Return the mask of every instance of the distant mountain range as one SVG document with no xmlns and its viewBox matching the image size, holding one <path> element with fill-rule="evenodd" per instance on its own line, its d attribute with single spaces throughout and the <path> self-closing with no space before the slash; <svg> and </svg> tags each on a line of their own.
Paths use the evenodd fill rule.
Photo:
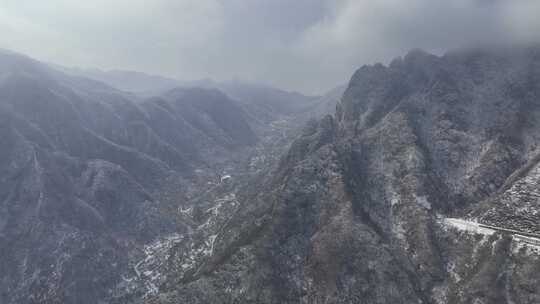
<svg viewBox="0 0 540 304">
<path fill-rule="evenodd" d="M 231 81 L 219 82 L 209 79 L 205 79 L 189 81 L 181 81 L 170 78 L 138 72 L 119 70 L 105 71 L 93 69 L 68 68 L 60 66 L 54 66 L 58 69 L 69 74 L 83 77 L 105 83 L 119 90 L 133 93 L 144 96 L 160 95 L 169 90 L 180 87 L 187 88 L 212 88 L 220 90 L 232 98 L 242 103 L 261 107 L 260 111 L 265 111 L 276 114 L 288 114 L 309 111 L 315 103 L 320 102 L 322 98 L 332 92 L 337 92 L 341 93 L 345 90 L 345 86 L 339 86 L 320 96 L 308 96 L 295 92 L 290 92 L 260 84 L 238 81 Z M 334 107 L 341 94 L 334 94 L 337 98 L 333 102 Z M 331 111 L 334 111 L 333 105 Z"/>
<path fill-rule="evenodd" d="M 540 303 L 540 246 L 540 47 L 457 50 L 438 57 L 417 49 L 387 65 L 366 65 L 357 70 L 346 87 L 338 87 L 323 96 L 306 96 L 256 84 L 201 82 L 182 85 L 170 79 L 133 72 L 82 71 L 51 66 L 5 50 L 0 53 L 0 304 L 75 303 L 87 304 L 209 303 Z"/>
<path fill-rule="evenodd" d="M 188 229 L 172 210 L 181 206 L 200 178 L 212 178 L 226 162 L 254 148 L 273 129 L 272 122 L 300 112 L 308 112 L 317 105 L 316 98 L 256 85 L 229 85 L 212 83 L 181 85 L 175 80 L 133 72 L 66 69 L 45 64 L 16 53 L 3 50 L 0 54 L 0 132 L 2 139 L 0 150 L 0 251 L 3 258 L 0 264 L 0 303 L 90 303 L 105 298 L 124 272 L 128 271 L 131 255 L 143 245 L 161 235 L 180 232 Z"/>
<path fill-rule="evenodd" d="M 168 251 L 173 258 L 162 263 L 151 251 L 147 257 L 160 266 L 149 269 L 152 279 L 142 281 L 159 283 L 159 292 L 142 297 L 120 297 L 135 303 L 294 303 L 540 303 L 539 283 L 540 239 L 540 47 L 463 50 L 437 57 L 417 49 L 385 66 L 380 64 L 361 67 L 353 76 L 334 114 L 308 123 L 275 167 L 224 196 L 215 193 L 215 208 L 220 211 L 204 217 L 190 239 Z"/>
<path fill-rule="evenodd" d="M 0 250 L 2 254 L 0 288 L 0 303 L 44 303 L 60 299 L 64 302 L 79 303 L 95 303 L 95 298 L 102 298 L 106 290 L 102 288 L 116 280 L 127 262 L 127 255 L 130 250 L 162 233 L 176 231 L 175 215 L 162 213 L 156 196 L 171 184 L 181 188 L 193 173 L 194 167 L 211 165 L 219 156 L 254 144 L 259 140 L 248 123 L 248 116 L 237 103 L 215 89 L 192 88 L 171 90 L 161 96 L 147 99 L 137 98 L 97 81 L 64 73 L 22 55 L 4 52 L 0 56 L 0 131 L 2 139 L 0 163 Z"/>
</svg>

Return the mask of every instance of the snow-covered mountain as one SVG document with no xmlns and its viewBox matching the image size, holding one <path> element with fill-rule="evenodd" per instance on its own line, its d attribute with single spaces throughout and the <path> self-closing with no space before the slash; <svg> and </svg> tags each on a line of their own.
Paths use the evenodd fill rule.
<svg viewBox="0 0 540 304">
<path fill-rule="evenodd" d="M 152 97 L 120 90 L 102 82 L 62 71 L 12 52 L 0 52 L 0 215 L 0 303 L 491 303 L 540 303 L 538 266 L 540 259 L 539 197 L 540 173 L 540 47 L 458 50 L 438 57 L 416 49 L 387 66 L 379 64 L 358 68 L 346 88 L 337 88 L 320 98 L 255 86 L 168 88 Z"/>
<path fill-rule="evenodd" d="M 334 114 L 309 123 L 277 165 L 234 188 L 234 199 L 227 208 L 219 193 L 232 190 L 217 188 L 200 216 L 192 216 L 194 231 L 185 242 L 171 248 L 169 259 L 157 271 L 163 279 L 158 292 L 144 299 L 150 303 L 266 303 L 534 303 L 540 302 L 538 266 L 540 260 L 538 218 L 538 146 L 540 142 L 540 48 L 532 47 L 519 49 L 467 50 L 452 52 L 440 57 L 416 50 L 386 66 L 380 64 L 362 67 L 354 74 Z M 144 303 L 143 298 L 132 297 L 131 303 Z"/>
</svg>

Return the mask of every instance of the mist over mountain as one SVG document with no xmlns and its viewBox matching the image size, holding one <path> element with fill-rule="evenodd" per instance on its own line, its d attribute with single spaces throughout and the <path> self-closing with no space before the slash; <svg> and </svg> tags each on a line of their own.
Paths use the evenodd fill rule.
<svg viewBox="0 0 540 304">
<path fill-rule="evenodd" d="M 0 304 L 353 304 L 540 304 L 540 41 L 539 2 L 530 0 L 383 1 L 351 0 L 181 0 L 11 1 L 0 2 L 0 295 Z"/>
<path fill-rule="evenodd" d="M 118 82 L 104 83 L 7 51 L 0 53 L 0 121 L 3 139 L 1 181 L 2 213 L 0 246 L 2 253 L 2 303 L 45 303 L 52 302 L 95 303 L 109 297 L 116 284 L 131 271 L 133 259 L 139 255 L 140 248 L 156 238 L 189 231 L 191 227 L 176 213 L 183 208 L 193 208 L 190 202 L 197 195 L 221 181 L 220 177 L 235 171 L 260 170 L 272 163 L 272 157 L 278 157 L 306 117 L 292 123 L 289 117 L 300 112 L 306 113 L 319 104 L 315 98 L 259 86 L 235 87 L 240 93 L 233 95 L 243 101 L 235 101 L 214 87 L 178 87 L 161 90 L 160 95 L 151 97 L 117 88 Z M 122 81 L 132 78 L 137 73 L 129 73 Z M 286 107 L 288 101 L 299 108 Z M 249 169 L 243 168 L 250 161 Z"/>
<path fill-rule="evenodd" d="M 147 257 L 154 262 L 142 264 L 151 276 L 120 286 L 121 294 L 114 303 L 180 303 L 536 303 L 540 298 L 537 292 L 538 240 L 538 155 L 540 48 L 530 47 L 515 49 L 477 49 L 452 52 L 439 57 L 416 49 L 387 65 L 364 66 L 354 74 L 334 114 L 309 123 L 279 160 L 265 172 L 233 188 L 218 186 L 196 202 L 209 208 L 202 218 L 191 208 L 182 215 L 187 222 L 193 220 L 193 232 L 174 246 L 148 250 Z M 143 292 L 145 279 L 160 288 L 152 295 Z M 160 258 L 160 249 L 169 252 L 169 259 Z"/>
<path fill-rule="evenodd" d="M 163 211 L 165 207 L 157 198 L 170 186 L 180 193 L 197 166 L 208 167 L 219 161 L 218 156 L 255 144 L 258 140 L 246 120 L 248 115 L 234 102 L 218 91 L 206 89 L 178 89 L 163 96 L 145 100 L 136 100 L 104 84 L 85 79 L 68 76 L 21 55 L 2 53 L 0 57 L 2 68 L 0 87 L 0 107 L 2 138 L 2 257 L 2 302 L 41 302 L 54 301 L 92 303 L 104 296 L 104 287 L 117 281 L 121 269 L 127 267 L 129 251 L 163 233 L 176 231 L 175 215 Z"/>
<path fill-rule="evenodd" d="M 539 279 L 533 270 L 538 262 L 537 175 L 540 116 L 540 47 L 457 50 L 440 57 L 416 49 L 386 66 L 379 64 L 359 68 L 345 88 L 338 88 L 321 97 L 310 97 L 261 86 L 241 84 L 220 86 L 226 93 L 212 87 L 175 87 L 153 97 L 120 90 L 100 81 L 65 73 L 28 57 L 5 51 L 0 54 L 1 177 L 1 300 L 6 303 L 228 303 L 348 303 L 352 301 L 444 303 L 508 303 L 535 303 L 540 296 L 533 290 Z"/>
<path fill-rule="evenodd" d="M 176 88 L 180 85 L 180 82 L 174 79 L 156 75 L 152 75 L 141 72 L 122 70 L 117 70 L 105 71 L 97 69 L 68 68 L 56 65 L 56 68 L 66 73 L 91 79 L 105 83 L 119 90 L 135 93 L 142 95 L 150 95 L 155 94 Z"/>
<path fill-rule="evenodd" d="M 301 113 L 320 112 L 329 113 L 333 112 L 336 103 L 345 89 L 344 85 L 338 86 L 320 96 L 307 96 L 297 92 L 291 92 L 261 84 L 236 80 L 220 82 L 209 79 L 182 81 L 164 77 L 140 72 L 115 70 L 111 71 L 92 70 L 76 68 L 70 68 L 54 65 L 58 69 L 69 74 L 94 80 L 105 83 L 119 90 L 134 94 L 141 97 L 150 97 L 163 94 L 178 87 L 187 88 L 200 88 L 217 89 L 249 108 L 263 120 L 275 119 L 276 116 Z"/>
</svg>

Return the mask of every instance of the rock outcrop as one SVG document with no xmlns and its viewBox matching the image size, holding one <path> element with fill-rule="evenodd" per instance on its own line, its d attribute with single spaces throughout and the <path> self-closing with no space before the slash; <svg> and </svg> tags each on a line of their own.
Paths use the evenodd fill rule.
<svg viewBox="0 0 540 304">
<path fill-rule="evenodd" d="M 496 231 L 484 234 L 450 225 L 444 217 L 459 217 L 504 225 L 514 229 L 537 229 L 537 147 L 540 142 L 540 48 L 533 47 L 521 49 L 469 50 L 449 53 L 440 57 L 416 50 L 386 66 L 380 64 L 362 67 L 354 74 L 334 115 L 309 124 L 271 174 L 252 181 L 249 186 L 237 190 L 236 197 L 241 207 L 233 210 L 212 241 L 212 252 L 202 258 L 195 270 L 186 272 L 185 263 L 185 247 L 174 247 L 167 277 L 182 279 L 164 285 L 154 298 L 145 299 L 149 303 L 536 303 L 540 300 L 538 267 L 540 258 L 535 245 L 521 243 L 515 235 Z"/>
</svg>

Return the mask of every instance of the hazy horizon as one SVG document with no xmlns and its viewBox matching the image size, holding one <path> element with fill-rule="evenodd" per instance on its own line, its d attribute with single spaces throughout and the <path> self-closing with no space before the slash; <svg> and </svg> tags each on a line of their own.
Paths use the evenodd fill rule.
<svg viewBox="0 0 540 304">
<path fill-rule="evenodd" d="M 181 303 L 289 304 L 324 303 L 519 304 L 540 303 L 540 71 L 540 0 L 0 0 L 0 300 L 0 304 L 106 304 Z"/>
<path fill-rule="evenodd" d="M 162 0 L 151 2 L 122 0 L 83 2 L 56 0 L 41 2 L 3 0 L 0 4 L 0 29 L 3 35 L 0 41 L 0 47 L 25 54 L 39 60 L 64 66 L 88 69 L 136 71 L 185 81 L 203 79 L 221 81 L 236 80 L 259 83 L 311 95 L 320 94 L 340 84 L 345 84 L 358 66 L 379 62 L 386 63 L 412 49 L 419 48 L 437 54 L 453 49 L 481 44 L 533 43 L 539 41 L 540 22 L 535 15 L 540 9 L 540 2 L 529 0 L 508 1 L 486 0 L 433 1 L 423 0 L 406 1 L 386 0 L 377 2 L 344 0 L 312 0 L 288 1 L 284 0 L 232 1 L 217 0 L 181 1 Z"/>
</svg>

